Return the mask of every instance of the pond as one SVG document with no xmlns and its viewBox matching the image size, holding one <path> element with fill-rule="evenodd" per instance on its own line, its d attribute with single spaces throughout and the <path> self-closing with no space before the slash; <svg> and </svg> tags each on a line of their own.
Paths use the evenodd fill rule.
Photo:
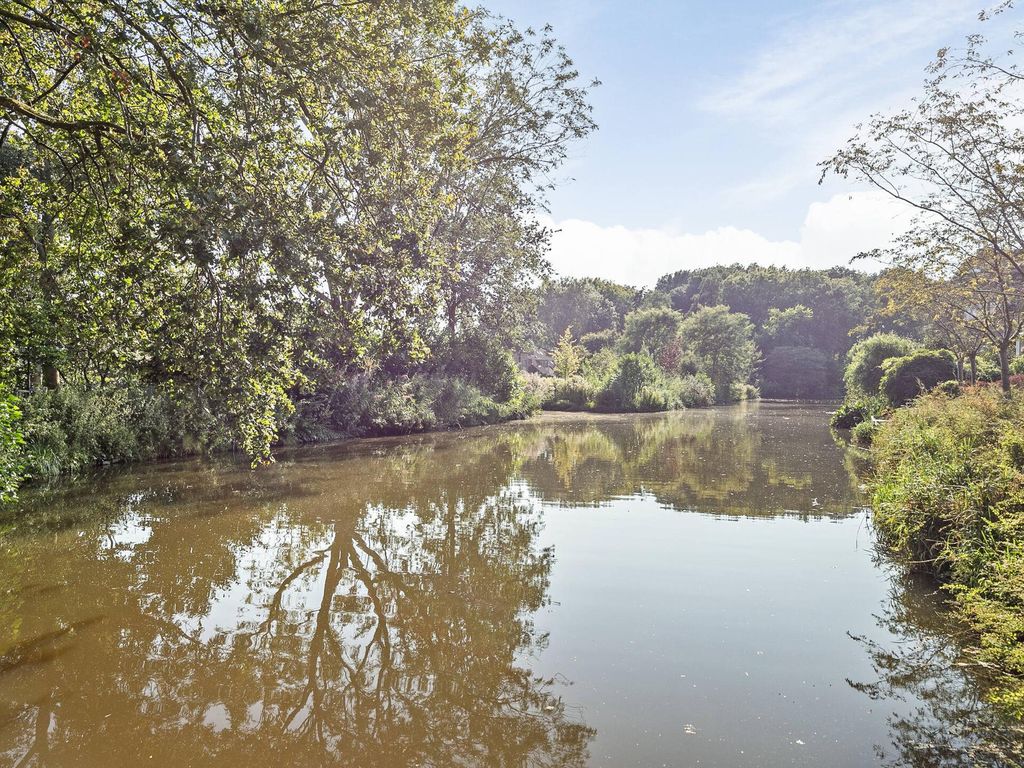
<svg viewBox="0 0 1024 768">
<path fill-rule="evenodd" d="M 982 684 L 967 672 L 934 585 L 916 580 L 879 556 L 852 455 L 828 433 L 826 407 L 769 403 L 647 416 L 543 416 L 526 423 L 411 438 L 371 440 L 285 452 L 274 467 L 254 473 L 230 463 L 178 462 L 104 474 L 85 483 L 27 493 L 0 545 L 0 764 L 70 766 L 728 766 L 1003 765 L 1020 746 L 983 705 Z"/>
</svg>

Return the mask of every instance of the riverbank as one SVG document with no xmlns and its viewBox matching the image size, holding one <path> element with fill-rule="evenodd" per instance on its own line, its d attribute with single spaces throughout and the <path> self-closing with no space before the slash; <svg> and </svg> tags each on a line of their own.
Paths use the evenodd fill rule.
<svg viewBox="0 0 1024 768">
<path fill-rule="evenodd" d="M 6 465 L 16 474 L 8 501 L 14 499 L 16 488 L 85 475 L 96 469 L 112 465 L 134 466 L 156 461 L 201 456 L 245 455 L 244 450 L 231 440 L 232 431 L 192 398 L 174 399 L 155 389 L 136 386 L 82 388 L 72 387 L 39 391 L 17 400 L 16 418 L 0 419 L 14 439 L 5 454 Z M 274 451 L 275 456 L 298 446 L 336 443 L 358 439 L 398 437 L 441 432 L 519 421 L 544 413 L 585 410 L 608 415 L 677 410 L 710 405 L 714 394 L 698 378 L 696 390 L 685 397 L 650 399 L 646 390 L 639 388 L 629 403 L 643 402 L 644 408 L 624 407 L 609 399 L 567 407 L 552 399 L 565 383 L 563 379 L 531 377 L 516 380 L 499 397 L 459 378 L 412 376 L 396 381 L 382 381 L 367 377 L 353 380 L 331 393 L 299 399 L 283 424 Z"/>
<path fill-rule="evenodd" d="M 974 628 L 978 641 L 974 654 L 978 664 L 999 672 L 1000 682 L 992 696 L 1013 718 L 1024 719 L 1024 403 L 1020 395 L 1007 401 L 995 387 L 975 387 L 955 397 L 940 393 L 927 394 L 905 408 L 897 409 L 877 431 L 872 447 L 875 466 L 872 487 L 875 521 L 886 545 L 905 556 L 916 566 L 939 575 L 954 599 L 955 610 Z"/>
</svg>

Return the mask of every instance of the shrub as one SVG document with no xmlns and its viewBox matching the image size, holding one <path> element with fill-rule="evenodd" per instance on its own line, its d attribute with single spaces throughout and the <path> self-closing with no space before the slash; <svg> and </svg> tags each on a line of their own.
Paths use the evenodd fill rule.
<svg viewBox="0 0 1024 768">
<path fill-rule="evenodd" d="M 592 408 L 598 392 L 596 385 L 580 375 L 566 378 L 554 379 L 551 388 L 542 403 L 543 407 L 550 410 L 566 410 L 571 411 L 586 410 Z"/>
<path fill-rule="evenodd" d="M 934 388 L 935 392 L 943 394 L 948 397 L 953 398 L 958 396 L 962 393 L 962 388 L 960 382 L 956 380 L 949 380 L 937 384 Z"/>
<path fill-rule="evenodd" d="M 957 371 L 956 360 L 948 350 L 920 350 L 906 356 L 887 359 L 882 365 L 883 375 L 880 381 L 880 391 L 893 406 L 901 406 L 940 383 L 955 378 Z"/>
<path fill-rule="evenodd" d="M 512 355 L 499 340 L 481 333 L 474 333 L 460 339 L 450 346 L 439 350 L 438 356 L 442 363 L 442 367 L 448 376 L 461 379 L 475 386 L 491 397 L 502 402 L 509 400 L 521 385 L 519 369 Z"/>
<path fill-rule="evenodd" d="M 856 424 L 851 431 L 851 437 L 854 443 L 864 446 L 870 446 L 878 429 L 878 425 L 870 417 Z"/>
<path fill-rule="evenodd" d="M 57 390 L 39 390 L 23 400 L 23 429 L 26 446 L 26 474 L 32 478 L 51 478 L 61 474 L 73 474 L 94 465 L 142 460 L 181 454 L 187 451 L 184 426 L 189 423 L 186 410 L 163 393 L 134 384 L 123 384 L 86 390 L 70 385 Z"/>
<path fill-rule="evenodd" d="M 752 384 L 741 382 L 734 382 L 730 388 L 729 399 L 735 401 L 742 401 L 755 400 L 760 397 L 760 393 L 757 387 Z"/>
<path fill-rule="evenodd" d="M 1016 357 L 1010 362 L 1010 370 L 1011 374 L 1020 375 L 1024 375 L 1024 355 Z"/>
<path fill-rule="evenodd" d="M 674 380 L 677 394 L 676 400 L 685 407 L 705 407 L 714 404 L 715 387 L 710 378 L 704 374 L 691 374 Z"/>
<path fill-rule="evenodd" d="M 616 372 L 599 396 L 599 403 L 605 410 L 614 410 L 633 411 L 638 410 L 640 394 L 644 388 L 657 388 L 661 382 L 660 371 L 649 353 L 626 353 L 619 360 Z M 651 399 L 650 395 L 646 395 L 645 402 L 649 403 Z"/>
<path fill-rule="evenodd" d="M 848 396 L 869 396 L 878 394 L 881 379 L 883 374 L 882 363 L 889 358 L 906 356 L 920 348 L 917 343 L 909 339 L 891 333 L 875 334 L 855 344 L 850 350 L 847 357 L 848 363 L 844 373 L 844 380 Z"/>
</svg>

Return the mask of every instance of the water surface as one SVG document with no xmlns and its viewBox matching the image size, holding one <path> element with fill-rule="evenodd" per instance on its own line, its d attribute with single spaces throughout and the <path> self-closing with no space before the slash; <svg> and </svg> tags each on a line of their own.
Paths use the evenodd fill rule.
<svg viewBox="0 0 1024 768">
<path fill-rule="evenodd" d="M 818 766 L 1011 764 L 1020 745 L 990 718 L 977 683 L 962 668 L 934 586 L 916 583 L 879 557 L 848 452 L 830 437 L 823 407 L 762 404 L 655 416 L 548 416 L 528 423 L 415 438 L 370 441 L 288 452 L 267 472 L 190 461 L 109 474 L 85 484 L 27 494 L 17 525 L 0 543 L 0 765 L 131 766 Z"/>
</svg>

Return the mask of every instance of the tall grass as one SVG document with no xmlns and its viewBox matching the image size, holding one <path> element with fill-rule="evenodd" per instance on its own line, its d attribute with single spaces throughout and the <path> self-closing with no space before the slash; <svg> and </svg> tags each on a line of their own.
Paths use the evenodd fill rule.
<svg viewBox="0 0 1024 768">
<path fill-rule="evenodd" d="M 944 579 L 957 607 L 978 634 L 978 662 L 999 671 L 1001 682 L 992 697 L 1014 717 L 1024 719 L 1024 400 L 1021 393 L 1007 401 L 996 387 L 966 389 L 959 397 L 937 392 L 920 397 L 911 405 L 895 411 L 874 437 L 875 476 L 873 483 L 874 518 L 886 544 Z"/>
</svg>

